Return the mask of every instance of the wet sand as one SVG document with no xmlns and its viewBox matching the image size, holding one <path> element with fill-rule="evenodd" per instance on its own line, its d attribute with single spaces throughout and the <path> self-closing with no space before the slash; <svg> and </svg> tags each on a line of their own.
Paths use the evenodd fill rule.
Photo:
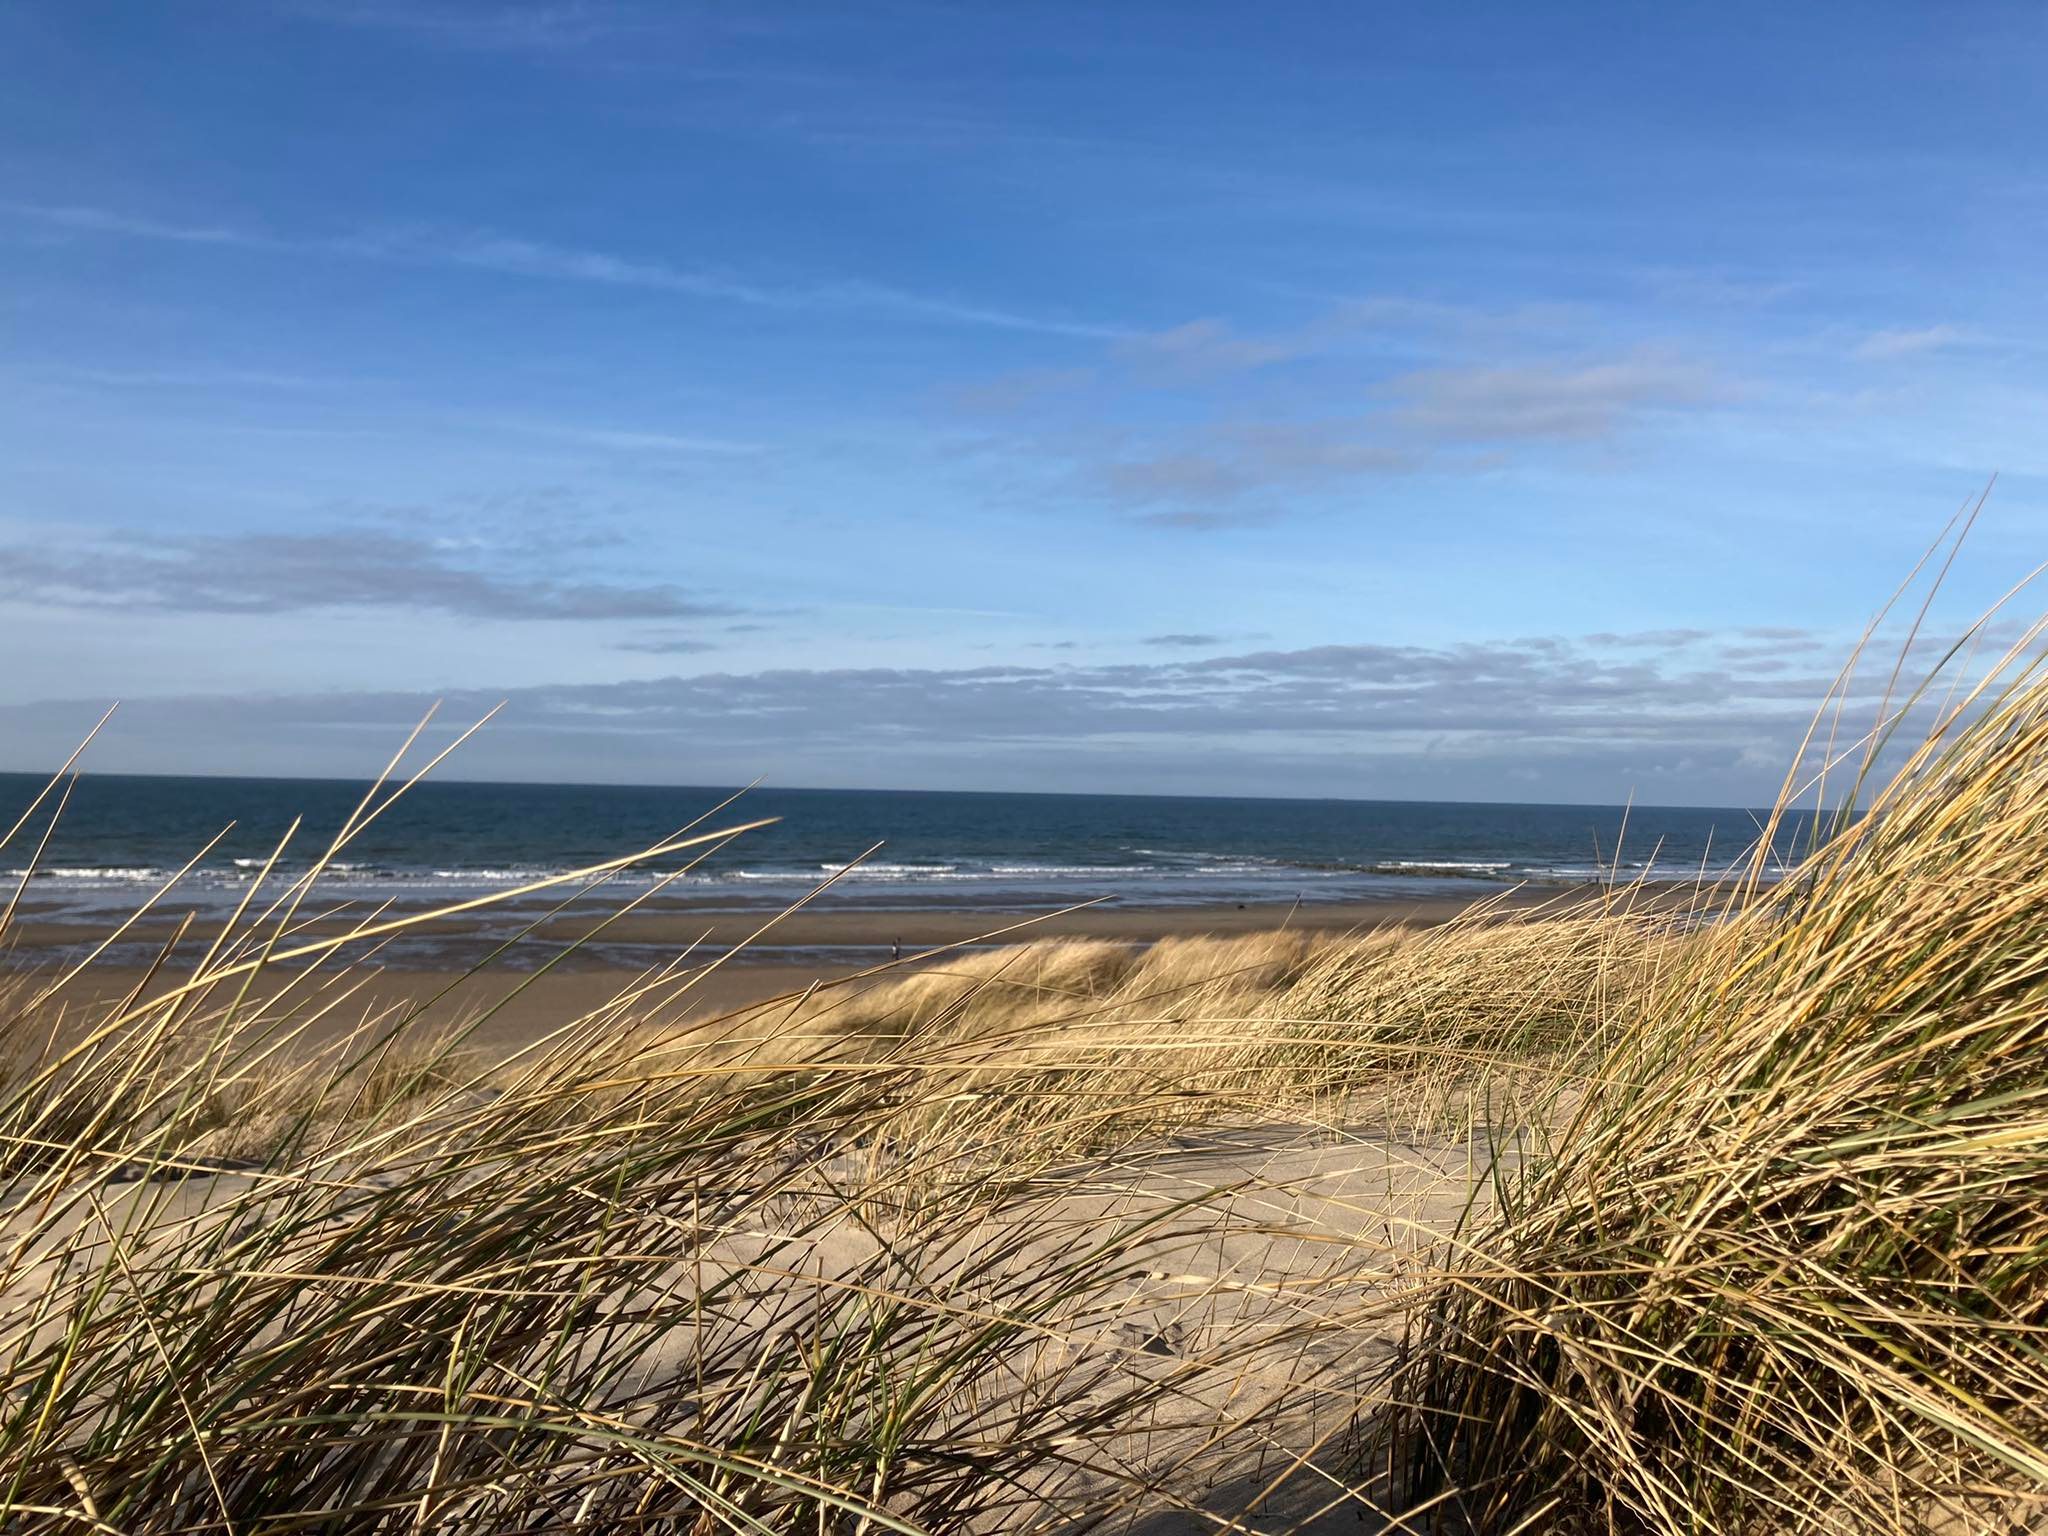
<svg viewBox="0 0 2048 1536">
<path fill-rule="evenodd" d="M 1106 902 L 1063 911 L 1034 912 L 975 907 L 887 909 L 862 904 L 794 909 L 646 905 L 623 913 L 590 906 L 532 922 L 497 910 L 430 918 L 406 928 L 407 959 L 378 954 L 380 963 L 429 971 L 465 968 L 473 956 L 454 951 L 485 951 L 517 927 L 525 930 L 507 960 L 516 966 L 536 953 L 550 957 L 567 945 L 587 946 L 587 953 L 565 955 L 563 963 L 582 968 L 617 969 L 603 954 L 618 946 L 645 947 L 653 964 L 688 949 L 713 955 L 744 944 L 743 964 L 802 963 L 791 951 L 854 951 L 908 954 L 953 945 L 1049 938 L 1100 938 L 1143 944 L 1181 935 L 1224 935 L 1286 928 L 1319 932 L 1363 931 L 1388 926 L 1444 922 L 1486 897 L 1515 908 L 1592 899 L 1592 889 L 1529 888 L 1497 894 L 1293 904 L 1259 903 L 1218 906 L 1149 907 Z M 107 939 L 106 926 L 41 914 L 29 909 L 9 929 L 10 967 L 37 966 Z M 124 947 L 158 949 L 179 935 L 176 914 L 150 915 L 120 936 Z M 366 918 L 353 914 L 299 923 L 290 944 L 304 945 L 343 935 Z M 184 932 L 180 949 L 203 949 L 216 925 L 199 919 Z M 440 962 L 415 960 L 425 944 L 452 951 Z M 366 939 L 347 946 L 353 958 L 371 958 Z M 396 908 L 385 919 L 405 916 Z"/>
</svg>

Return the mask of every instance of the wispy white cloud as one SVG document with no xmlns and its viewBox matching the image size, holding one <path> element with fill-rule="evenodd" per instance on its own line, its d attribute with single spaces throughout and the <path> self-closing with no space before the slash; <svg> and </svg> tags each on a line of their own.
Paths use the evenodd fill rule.
<svg viewBox="0 0 2048 1536">
<path fill-rule="evenodd" d="M 694 634 L 669 630 L 657 630 L 630 636 L 614 643 L 612 649 L 643 654 L 675 656 L 707 653 L 718 649 L 717 643 Z"/>
<path fill-rule="evenodd" d="M 1371 411 L 1295 420 L 1228 420 L 1206 423 L 1197 435 L 1183 435 L 1083 463 L 1082 478 L 1110 498 L 1141 509 L 1146 520 L 1165 526 L 1207 528 L 1266 519 L 1273 514 L 1261 496 L 1423 471 L 1469 471 L 1496 468 L 1512 453 L 1541 445 L 1586 444 L 1615 438 L 1662 412 L 1708 405 L 1727 394 L 1727 386 L 1707 367 L 1672 354 L 1641 352 L 1605 361 L 1547 361 L 1412 370 L 1384 380 L 1372 390 L 1383 402 Z"/>
<path fill-rule="evenodd" d="M 1781 278 L 1740 275 L 1717 269 L 1668 266 L 1653 266 L 1626 271 L 1625 275 L 1660 300 L 1717 309 L 1761 309 L 1799 294 L 1801 285 Z"/>
<path fill-rule="evenodd" d="M 600 252 L 562 247 L 494 233 L 417 230 L 367 233 L 324 244 L 322 248 L 383 260 L 469 267 L 512 276 L 653 290 L 760 306 L 788 305 L 789 295 L 720 275 Z"/>
<path fill-rule="evenodd" d="M 1173 382 L 1185 382 L 1261 368 L 1301 357 L 1313 345 L 1314 337 L 1304 333 L 1287 336 L 1246 335 L 1221 320 L 1206 317 L 1164 331 L 1128 338 L 1117 346 L 1117 356 L 1143 373 L 1158 376 Z"/>
<path fill-rule="evenodd" d="M 957 409 L 976 414 L 1002 415 L 1059 404 L 1096 382 L 1097 370 L 1080 366 L 1076 368 L 1035 368 L 1015 369 L 974 383 L 955 386 L 944 392 L 946 400 Z"/>
<path fill-rule="evenodd" d="M 1965 343 L 1968 338 L 1960 329 L 1947 323 L 1915 329 L 1887 329 L 1875 331 L 1861 341 L 1853 350 L 1853 356 L 1865 361 L 1891 361 L 1955 347 Z"/>
<path fill-rule="evenodd" d="M 386 228 L 335 237 L 287 237 L 239 225 L 184 223 L 91 206 L 0 202 L 0 214 L 76 234 L 372 260 L 415 265 L 474 269 L 539 280 L 600 285 L 676 294 L 712 301 L 792 311 L 853 311 L 894 314 L 943 323 L 1113 341 L 1130 334 L 1125 328 L 1069 318 L 1042 315 L 859 279 L 836 279 L 808 285 L 766 285 L 719 273 L 485 231 Z"/>
<path fill-rule="evenodd" d="M 511 429 L 608 450 L 694 456 L 744 456 L 762 452 L 765 446 L 759 443 L 681 433 L 536 423 L 516 425 Z"/>
<path fill-rule="evenodd" d="M 1454 344 L 1470 349 L 1525 345 L 1534 337 L 1565 335 L 1584 328 L 1585 313 L 1571 306 L 1541 303 L 1489 308 L 1395 293 L 1335 300 L 1294 326 L 1263 332 L 1246 331 L 1221 318 L 1206 317 L 1164 330 L 1126 336 L 1113 348 L 1112 356 L 1151 382 L 1172 385 L 1197 384 L 1293 362 L 1351 351 L 1405 353 L 1425 344 Z"/>
<path fill-rule="evenodd" d="M 1402 431 L 1443 441 L 1488 443 L 1515 440 L 1584 440 L 1609 436 L 1630 420 L 1652 410 L 1701 405 L 1717 398 L 1722 386 L 1704 366 L 1669 354 L 1642 352 L 1620 359 L 1577 366 L 1545 363 L 1418 370 L 1389 381 L 1383 392 L 1397 401 L 1397 422 Z"/>
<path fill-rule="evenodd" d="M 304 19 L 359 29 L 392 33 L 450 47 L 480 51 L 556 51 L 641 35 L 662 24 L 659 16 L 642 7 L 594 0 L 531 0 L 517 4 L 450 5 L 429 0 L 291 0 L 288 12 Z"/>
<path fill-rule="evenodd" d="M 223 225 L 189 224 L 86 205 L 56 205 L 5 201 L 0 203 L 0 213 L 60 230 L 155 241 L 249 247 L 278 244 L 245 230 Z"/>
<path fill-rule="evenodd" d="M 1412 448 L 1387 441 L 1367 419 L 1347 418 L 1301 422 L 1242 422 L 1205 430 L 1201 443 L 1144 455 L 1114 458 L 1092 468 L 1091 478 L 1114 499 L 1146 510 L 1147 520 L 1166 526 L 1205 528 L 1265 518 L 1267 511 L 1243 504 L 1256 493 L 1413 472 L 1426 466 L 1426 457 Z"/>
<path fill-rule="evenodd" d="M 260 369 L 224 368 L 112 368 L 66 367 L 48 370 L 42 375 L 56 382 L 98 389 L 147 391 L 158 390 L 277 390 L 310 391 L 350 387 L 365 381 Z"/>
<path fill-rule="evenodd" d="M 435 539 L 359 526 L 312 533 L 260 533 L 235 535 L 125 536 L 59 546 L 49 541 L 0 547 L 0 602 L 58 608 L 236 615 L 273 615 L 325 609 L 413 610 L 495 620 L 663 620 L 729 615 L 738 611 L 668 584 L 567 577 L 556 567 L 539 572 L 484 560 L 461 539 Z"/>
<path fill-rule="evenodd" d="M 895 310 L 932 319 L 992 328 L 1060 335 L 1084 339 L 1115 341 L 1129 334 L 1127 327 L 1020 312 L 854 280 L 849 280 L 792 292 L 797 307 L 852 308 Z"/>
</svg>

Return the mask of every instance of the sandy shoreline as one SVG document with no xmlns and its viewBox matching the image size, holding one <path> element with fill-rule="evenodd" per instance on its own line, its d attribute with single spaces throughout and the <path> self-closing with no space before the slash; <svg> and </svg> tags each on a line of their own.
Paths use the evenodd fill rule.
<svg viewBox="0 0 2048 1536">
<path fill-rule="evenodd" d="M 517 1045 L 601 1005 L 651 971 L 689 954 L 696 976 L 679 1002 L 682 1012 L 702 1015 L 726 1012 L 892 962 L 900 949 L 903 965 L 943 964 L 951 947 L 1057 939 L 1094 939 L 1144 945 L 1175 937 L 1224 936 L 1280 929 L 1335 934 L 1442 923 L 1471 907 L 1470 901 L 1444 899 L 1168 908 L 1097 906 L 1056 914 L 979 911 L 802 910 L 791 913 L 643 909 L 605 922 L 596 913 L 556 917 L 500 961 L 468 975 L 494 942 L 482 923 L 437 918 L 404 952 L 367 953 L 369 944 L 349 946 L 363 957 L 343 981 L 339 964 L 305 976 L 303 964 L 267 972 L 260 987 L 349 992 L 337 1025 L 394 1007 L 435 1001 L 431 1017 L 443 1022 L 490 1012 L 475 1041 L 485 1047 Z M 175 923 L 151 920 L 124 936 L 123 949 L 100 960 L 62 989 L 67 1010 L 125 997 L 150 976 L 150 960 L 176 935 Z M 105 932 L 85 925 L 32 919 L 15 926 L 7 959 L 13 985 L 31 989 L 55 979 Z M 149 983 L 152 994 L 178 984 L 213 936 L 209 925 L 193 925 Z M 1554 890 L 1510 894 L 1508 904 L 1528 907 L 1560 897 Z M 338 925 L 315 925 L 297 941 L 342 931 Z M 1592 898 L 1591 891 L 1565 896 L 1567 902 Z"/>
<path fill-rule="evenodd" d="M 1227 905 L 1147 906 L 1108 902 L 1066 910 L 1024 911 L 991 907 L 901 908 L 814 905 L 793 911 L 686 904 L 648 905 L 622 913 L 589 905 L 537 921 L 498 909 L 427 919 L 406 928 L 404 951 L 377 956 L 383 966 L 433 971 L 468 965 L 470 955 L 422 958 L 422 945 L 481 953 L 517 934 L 519 947 L 552 957 L 565 946 L 644 946 L 666 958 L 688 947 L 713 954 L 744 944 L 741 963 L 777 963 L 792 950 L 916 951 L 951 945 L 1045 938 L 1098 938 L 1145 944 L 1173 936 L 1222 935 L 1285 928 L 1330 932 L 1443 922 L 1487 899 L 1518 908 L 1595 899 L 1598 888 L 1531 887 L 1503 893 L 1309 903 L 1239 903 Z M 37 913 L 30 908 L 10 928 L 6 963 L 14 968 L 42 966 L 107 939 L 110 925 Z M 159 949 L 178 935 L 181 914 L 166 913 L 139 920 L 119 937 L 121 944 Z M 353 908 L 345 917 L 312 919 L 295 926 L 295 945 L 341 936 L 368 917 Z M 199 949 L 219 930 L 217 918 L 192 921 L 179 947 Z M 596 952 L 565 956 L 565 964 L 596 969 L 613 968 Z M 349 946 L 359 956 L 370 948 L 367 942 Z M 392 908 L 386 918 L 403 917 L 407 909 Z"/>
</svg>

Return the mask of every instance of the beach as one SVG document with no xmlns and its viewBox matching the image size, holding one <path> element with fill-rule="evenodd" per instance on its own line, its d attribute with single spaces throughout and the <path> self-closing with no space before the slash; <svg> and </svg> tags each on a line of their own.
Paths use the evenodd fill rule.
<svg viewBox="0 0 2048 1536">
<path fill-rule="evenodd" d="M 1742 1512 L 1756 1462 L 1803 1508 L 1855 1517 L 1811 1529 L 2015 1529 L 2029 1489 L 1998 1470 L 2041 1445 L 2036 1271 L 2006 1258 L 2040 1253 L 2038 1101 L 2041 693 L 1949 748 L 1892 813 L 1815 855 L 1798 902 L 1736 901 L 1726 881 L 1521 879 L 1352 867 L 1316 885 L 1312 866 L 1154 852 L 1148 864 L 961 865 L 585 883 L 568 842 L 536 851 L 530 880 L 476 859 L 277 878 L 230 860 L 154 891 L 156 851 L 135 843 L 22 883 L 0 982 L 13 1047 L 0 1139 L 18 1194 L 0 1226 L 20 1257 L 0 1301 L 74 1458 L 17 1453 L 28 1508 L 130 1487 L 165 1510 L 349 1508 L 459 1509 L 468 1530 L 526 1529 L 572 1486 L 595 1533 L 737 1508 L 747 1529 L 812 1530 L 844 1513 L 909 1532 L 1105 1527 L 1132 1533 L 1410 1529 L 1452 1488 L 1506 1489 L 1500 1509 L 1584 1508 L 1686 1455 L 1693 1504 Z M 1884 1370 L 1838 1347 L 1841 1316 L 1992 1406 L 1944 1442 L 1945 1464 L 1842 1462 L 1833 1425 L 1854 1414 L 1896 1438 L 1930 1431 Z M 1654 1388 L 1734 1448 L 1719 1460 L 1579 1410 Z M 1789 1367 L 1728 1356 L 1716 1340 L 1775 1330 Z M 1340 900 L 1217 898 L 1234 882 L 1345 892 Z M 1909 1315 L 1864 1300 L 1922 1284 L 1897 1255 L 1936 1255 Z M 1720 1404 L 1762 1399 L 1784 1430 L 1766 1441 Z M 1945 835 L 1956 803 L 1982 805 L 1972 841 Z M 1878 1526 L 1902 1484 L 1925 1521 Z M 139 1383 L 168 1381 L 207 1404 L 206 1419 Z M 1846 1276 L 1815 1285 L 1810 1254 L 1827 1247 Z M 2001 1309 L 2017 1323 L 2009 1348 L 1981 1320 Z M 307 1465 L 339 1491 L 296 1492 Z M 1562 1429 L 1526 1407 L 1566 1404 Z"/>
<path fill-rule="evenodd" d="M 623 913 L 573 911 L 535 925 L 530 935 L 498 954 L 497 926 L 484 914 L 435 918 L 408 932 L 405 946 L 380 950 L 368 939 L 296 963 L 266 966 L 255 983 L 259 996 L 286 986 L 304 987 L 309 966 L 319 986 L 347 973 L 351 1003 L 337 1019 L 433 1001 L 436 1021 L 489 1014 L 473 1041 L 484 1048 L 515 1048 L 608 1001 L 660 968 L 673 966 L 691 977 L 679 1003 L 683 1014 L 716 1015 L 848 977 L 884 979 L 1006 946 L 1049 940 L 1096 940 L 1142 948 L 1170 939 L 1225 938 L 1281 932 L 1328 937 L 1430 927 L 1471 911 L 1480 899 L 1501 910 L 1571 910 L 1600 898 L 1594 887 L 1564 891 L 1528 889 L 1487 896 L 1167 908 L 1102 904 L 1061 911 L 802 909 L 793 912 L 708 910 L 683 904 Z M 139 921 L 119 942 L 117 963 L 96 962 L 62 989 L 62 998 L 87 1010 L 145 987 L 151 996 L 178 985 L 217 935 L 218 922 L 187 921 L 165 913 Z M 6 972 L 24 990 L 54 982 L 106 934 L 81 924 L 31 915 L 11 929 Z M 294 933 L 293 947 L 316 944 L 348 932 L 349 919 L 309 921 Z"/>
</svg>

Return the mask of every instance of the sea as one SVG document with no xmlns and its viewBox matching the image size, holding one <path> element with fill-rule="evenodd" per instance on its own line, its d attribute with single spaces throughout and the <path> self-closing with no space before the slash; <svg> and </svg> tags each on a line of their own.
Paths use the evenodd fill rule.
<svg viewBox="0 0 2048 1536">
<path fill-rule="evenodd" d="M 1146 907 L 1473 896 L 1514 885 L 1721 877 L 1747 867 L 1766 814 L 1754 809 L 1154 796 L 428 782 L 413 785 L 332 857 L 321 888 L 344 899 L 444 902 L 509 890 L 664 844 L 682 833 L 774 820 L 718 846 L 629 865 L 592 894 L 608 900 L 663 880 L 661 895 L 705 910 L 780 906 L 829 882 L 834 904 L 1034 911 L 1104 898 Z M 45 917 L 92 919 L 133 908 L 174 879 L 181 908 L 230 908 L 271 858 L 287 877 L 321 854 L 366 794 L 366 784 L 331 780 L 110 776 L 81 777 L 53 827 L 45 804 L 0 852 L 0 874 L 12 887 L 32 865 L 27 907 Z M 0 773 L 0 832 L 38 796 L 43 778 Z M 1783 824 L 1772 862 L 1794 856 L 1807 828 L 1798 817 Z"/>
</svg>

